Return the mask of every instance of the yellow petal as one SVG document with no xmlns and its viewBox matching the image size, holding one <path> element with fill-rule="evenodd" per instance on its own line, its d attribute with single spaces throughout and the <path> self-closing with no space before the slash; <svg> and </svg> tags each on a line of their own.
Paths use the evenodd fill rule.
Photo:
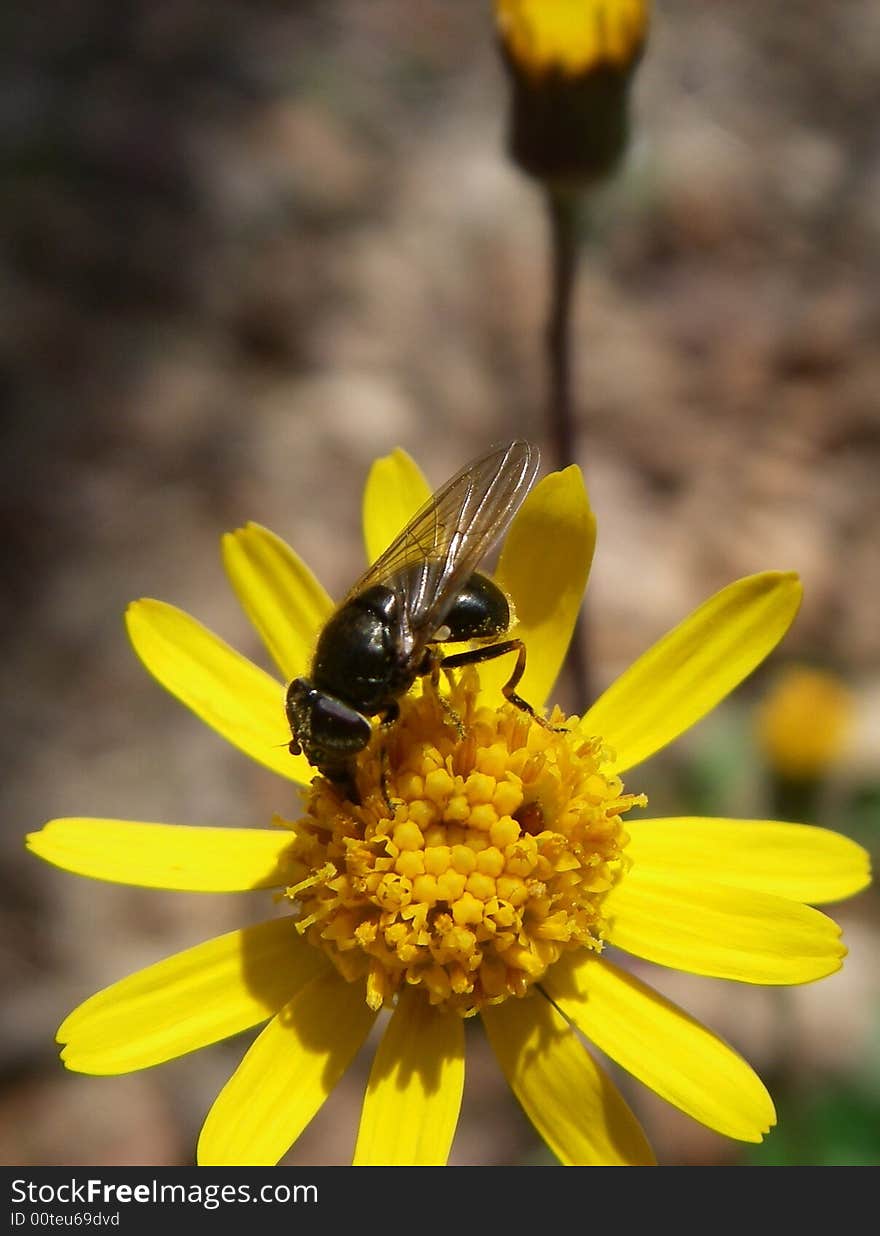
<svg viewBox="0 0 880 1236">
<path fill-rule="evenodd" d="M 758 984 L 800 984 L 820 978 L 839 970 L 846 950 L 840 942 L 840 928 L 819 911 L 781 897 L 634 867 L 607 897 L 603 907 L 610 918 L 609 942 L 647 960 L 688 972 Z"/>
<path fill-rule="evenodd" d="M 147 967 L 92 996 L 71 1013 L 58 1030 L 58 1042 L 66 1044 L 61 1057 L 72 1071 L 102 1075 L 122 1073 L 155 1065 L 247 1029 L 275 1013 L 299 987 L 327 965 L 322 953 L 301 940 L 290 917 L 230 932 Z"/>
<path fill-rule="evenodd" d="M 513 601 L 516 619 L 509 635 L 525 641 L 528 655 L 525 673 L 517 690 L 526 701 L 539 709 L 547 700 L 565 657 L 583 596 L 595 547 L 596 525 L 579 468 L 573 466 L 543 478 L 526 498 L 506 537 L 494 578 Z M 510 656 L 480 666 L 481 683 L 488 700 L 499 694 L 515 663 Z"/>
<path fill-rule="evenodd" d="M 803 591 L 795 573 L 768 572 L 744 578 L 719 591 L 650 649 L 604 692 L 583 718 L 582 726 L 589 734 L 602 736 L 616 754 L 615 771 L 622 772 L 646 759 L 701 719 L 763 660 L 781 639 L 797 613 Z"/>
<path fill-rule="evenodd" d="M 670 1002 L 626 972 L 595 956 L 566 954 L 550 970 L 541 984 L 559 1008 L 598 1048 L 666 1100 L 709 1127 L 729 1137 L 758 1143 L 775 1122 L 774 1105 L 762 1082 L 746 1062 L 723 1041 Z"/>
<path fill-rule="evenodd" d="M 184 612 L 166 603 L 146 599 L 130 604 L 126 616 L 128 633 L 136 652 L 150 673 L 169 691 L 232 744 L 284 778 L 308 784 L 315 773 L 303 756 L 292 756 L 287 749 L 289 730 L 284 711 L 284 689 L 278 682 Z"/>
<path fill-rule="evenodd" d="M 870 883 L 870 857 L 866 851 L 849 838 L 823 828 L 775 821 L 683 817 L 679 818 L 627 821 L 627 831 L 631 839 L 626 853 L 640 869 L 649 869 L 660 880 L 668 873 L 721 883 L 815 904 L 838 900 L 855 894 Z"/>
<path fill-rule="evenodd" d="M 295 552 L 275 534 L 255 523 L 249 523 L 244 527 L 225 535 L 222 542 L 223 559 L 227 574 L 239 600 L 286 680 L 306 674 L 318 632 L 334 609 L 331 599 L 312 573 Z"/>
<path fill-rule="evenodd" d="M 465 1071 L 463 1020 L 458 1015 L 431 1007 L 421 991 L 405 988 L 383 1036 L 373 1064 L 365 1098 L 354 1158 L 354 1166 L 446 1166 L 460 1111 Z"/>
<path fill-rule="evenodd" d="M 363 501 L 363 524 L 367 562 L 374 562 L 426 501 L 430 498 L 432 492 L 422 472 L 406 452 L 399 448 L 374 462 L 367 479 Z"/>
<path fill-rule="evenodd" d="M 481 1013 L 489 1039 L 508 1081 L 535 1128 L 563 1164 L 587 1166 L 653 1165 L 655 1160 L 642 1129 L 617 1089 L 585 1050 L 566 1021 L 541 993 L 522 999 L 510 999 L 498 1006 L 486 1006 Z"/>
<path fill-rule="evenodd" d="M 49 821 L 41 831 L 27 835 L 27 847 L 41 858 L 65 870 L 94 879 L 146 887 L 199 892 L 230 892 L 294 884 L 307 873 L 303 864 L 284 858 L 294 837 L 284 829 L 242 829 L 184 826 L 90 818 L 68 818 Z"/>
<path fill-rule="evenodd" d="M 198 1161 L 203 1166 L 272 1166 L 280 1159 L 320 1108 L 365 1040 L 375 1016 L 365 1002 L 363 983 L 346 983 L 335 971 L 317 976 L 292 999 L 260 1034 L 210 1109 L 199 1140 Z"/>
</svg>

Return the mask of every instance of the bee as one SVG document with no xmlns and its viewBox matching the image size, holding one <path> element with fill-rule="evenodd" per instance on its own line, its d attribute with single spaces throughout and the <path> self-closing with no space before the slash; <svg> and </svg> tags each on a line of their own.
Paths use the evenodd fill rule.
<svg viewBox="0 0 880 1236">
<path fill-rule="evenodd" d="M 460 470 L 425 503 L 384 552 L 350 590 L 320 632 L 308 677 L 295 678 L 287 688 L 286 713 L 292 735 L 290 753 L 301 754 L 354 804 L 359 801 L 355 778 L 356 758 L 373 736 L 372 717 L 390 725 L 399 715 L 399 700 L 419 677 L 517 652 L 515 667 L 501 691 L 507 700 L 542 721 L 515 690 L 525 670 L 526 650 L 522 640 L 506 637 L 512 623 L 511 605 L 501 588 L 475 568 L 508 528 L 535 479 L 539 462 L 538 448 L 518 439 L 493 449 Z M 481 645 L 446 656 L 443 644 L 479 640 Z"/>
</svg>

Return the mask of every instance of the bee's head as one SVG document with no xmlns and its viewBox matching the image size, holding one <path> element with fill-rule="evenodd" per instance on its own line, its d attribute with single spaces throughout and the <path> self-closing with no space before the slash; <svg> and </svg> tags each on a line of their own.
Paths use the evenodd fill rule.
<svg viewBox="0 0 880 1236">
<path fill-rule="evenodd" d="M 332 780 L 340 780 L 338 769 L 349 768 L 354 757 L 366 747 L 372 735 L 372 728 L 369 719 L 337 698 L 316 688 L 308 678 L 296 678 L 288 685 L 286 700 L 286 713 L 292 736 L 289 747 L 292 754 L 303 753 L 311 764 Z"/>
</svg>

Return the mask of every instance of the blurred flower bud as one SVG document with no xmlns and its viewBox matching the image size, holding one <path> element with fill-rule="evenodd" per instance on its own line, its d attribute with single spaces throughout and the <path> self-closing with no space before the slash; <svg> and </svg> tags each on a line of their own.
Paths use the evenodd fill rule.
<svg viewBox="0 0 880 1236">
<path fill-rule="evenodd" d="M 841 753 L 849 730 L 854 708 L 852 694 L 843 681 L 834 674 L 806 666 L 792 665 L 782 673 L 763 701 L 757 716 L 757 737 L 769 765 L 777 776 L 792 782 L 816 781 L 826 773 Z"/>
<path fill-rule="evenodd" d="M 599 180 L 613 171 L 625 149 L 628 135 L 629 86 L 645 44 L 651 0 L 495 0 L 496 23 L 502 54 L 512 82 L 512 106 L 509 128 L 509 149 L 512 157 L 527 174 L 560 187 L 577 187 Z"/>
</svg>

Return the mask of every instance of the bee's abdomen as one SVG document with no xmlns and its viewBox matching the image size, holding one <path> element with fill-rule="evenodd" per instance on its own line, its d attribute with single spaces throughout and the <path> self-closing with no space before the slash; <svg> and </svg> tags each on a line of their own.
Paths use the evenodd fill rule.
<svg viewBox="0 0 880 1236">
<path fill-rule="evenodd" d="M 459 641 L 490 638 L 505 633 L 509 628 L 511 619 L 510 606 L 505 594 L 489 577 L 480 573 L 474 573 L 457 595 L 453 604 L 446 613 L 443 626 L 450 632 L 446 638 L 450 641 Z"/>
</svg>

